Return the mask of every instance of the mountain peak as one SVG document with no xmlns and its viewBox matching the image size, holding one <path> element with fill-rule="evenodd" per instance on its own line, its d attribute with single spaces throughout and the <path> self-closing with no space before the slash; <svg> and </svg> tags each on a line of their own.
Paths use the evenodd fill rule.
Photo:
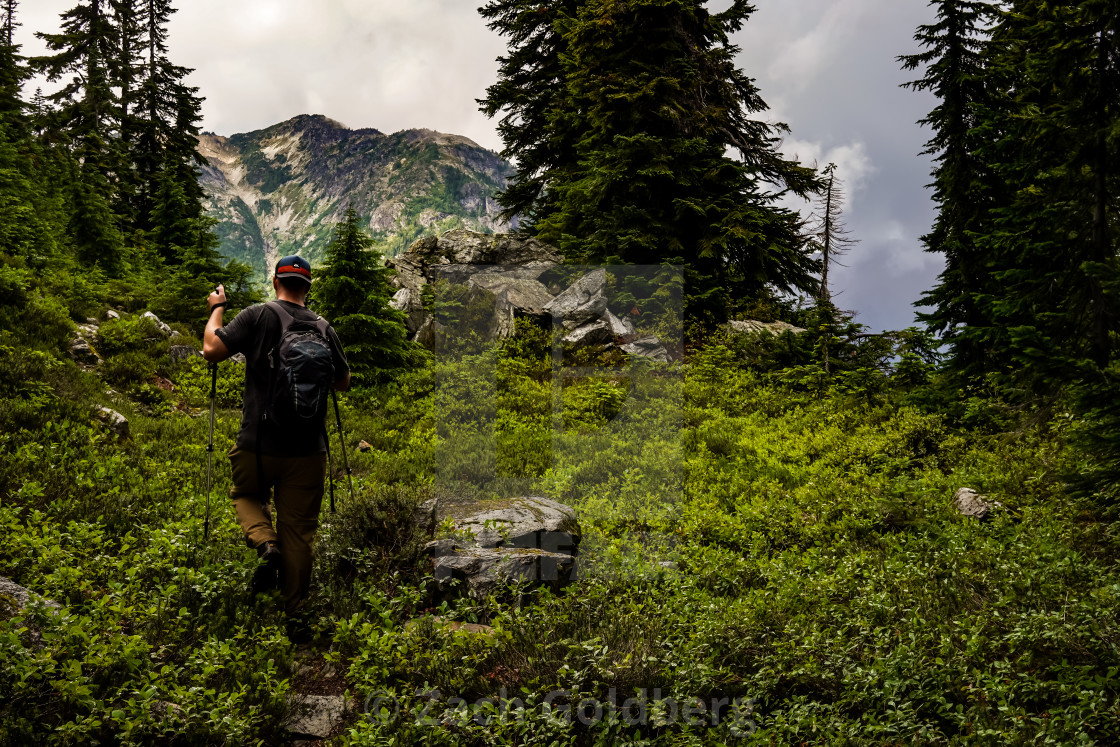
<svg viewBox="0 0 1120 747">
<path fill-rule="evenodd" d="M 199 138 L 199 153 L 207 159 L 200 180 L 208 196 L 208 213 L 218 221 L 215 228 L 224 255 L 248 262 L 261 279 L 278 256 L 298 253 L 314 262 L 320 258 L 342 213 L 352 203 L 381 250 L 390 255 L 400 252 L 422 234 L 462 228 L 485 232 L 510 230 L 494 195 L 505 188 L 514 167 L 492 152 L 464 137 L 417 128 L 387 135 L 373 128 L 353 129 L 320 114 L 303 114 L 260 130 L 223 137 L 208 132 Z"/>
</svg>

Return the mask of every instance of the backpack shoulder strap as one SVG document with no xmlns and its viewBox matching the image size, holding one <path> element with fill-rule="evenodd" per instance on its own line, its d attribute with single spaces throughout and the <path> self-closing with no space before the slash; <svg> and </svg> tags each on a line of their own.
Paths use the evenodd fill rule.
<svg viewBox="0 0 1120 747">
<path fill-rule="evenodd" d="M 281 324 L 281 338 L 287 329 L 294 322 L 294 318 L 282 305 L 275 301 L 270 301 L 265 304 L 266 308 L 271 309 L 277 316 Z"/>
</svg>

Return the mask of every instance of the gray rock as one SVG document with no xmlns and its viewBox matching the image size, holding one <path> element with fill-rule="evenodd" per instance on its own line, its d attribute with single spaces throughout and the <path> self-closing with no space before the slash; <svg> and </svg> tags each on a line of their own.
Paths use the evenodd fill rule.
<svg viewBox="0 0 1120 747">
<path fill-rule="evenodd" d="M 616 338 L 629 338 L 633 336 L 635 332 L 634 324 L 628 319 L 616 317 L 609 309 L 603 315 L 602 320 L 607 323 L 611 335 Z"/>
<path fill-rule="evenodd" d="M 803 328 L 797 327 L 782 321 L 771 322 L 769 323 L 753 320 L 735 320 L 728 323 L 730 330 L 737 333 L 752 334 L 768 333 L 774 335 L 779 335 L 787 331 L 795 334 L 799 334 L 807 331 Z"/>
<path fill-rule="evenodd" d="M 11 608 L 11 613 L 17 613 L 27 606 L 32 599 L 42 598 L 6 577 L 0 575 L 0 612 L 6 607 Z M 59 609 L 61 605 L 51 600 L 43 599 L 44 605 L 50 609 Z"/>
<path fill-rule="evenodd" d="M 554 552 L 575 553 L 581 537 L 581 531 L 574 509 L 542 496 L 523 496 L 505 501 L 500 505 L 456 521 L 454 525 L 455 532 L 472 536 L 476 544 L 483 548 L 509 547 L 539 549 Z"/>
<path fill-rule="evenodd" d="M 425 501 L 418 506 L 414 514 L 413 521 L 418 530 L 425 535 L 430 536 L 434 533 L 437 525 L 438 507 L 438 498 L 432 498 Z"/>
<path fill-rule="evenodd" d="M 427 543 L 425 550 L 432 558 L 433 569 L 441 592 L 450 593 L 465 591 L 478 599 L 499 591 L 511 582 L 534 586 L 543 584 L 557 589 L 573 580 L 581 531 L 574 509 L 542 496 L 524 496 L 502 501 L 486 502 L 484 510 L 453 521 L 452 536 Z M 461 581 L 457 588 L 452 585 L 453 580 Z"/>
<path fill-rule="evenodd" d="M 607 310 L 607 301 L 605 293 L 606 281 L 606 272 L 604 268 L 599 268 L 586 274 L 554 298 L 543 309 L 552 315 L 554 319 L 562 319 L 565 328 L 572 329 L 588 322 L 599 319 Z"/>
<path fill-rule="evenodd" d="M 649 336 L 635 340 L 622 346 L 622 350 L 630 355 L 649 359 L 657 362 L 666 363 L 670 362 L 671 358 L 668 352 L 657 337 L 653 336 Z"/>
<path fill-rule="evenodd" d="M 615 339 L 608 322 L 601 319 L 583 325 L 573 330 L 563 337 L 563 342 L 573 346 L 580 347 L 597 344 L 606 344 L 611 342 Z"/>
<path fill-rule="evenodd" d="M 321 695 L 296 695 L 289 698 L 291 713 L 284 725 L 291 734 L 302 737 L 320 739 L 328 737 L 335 727 L 342 722 L 346 711 L 346 701 L 342 695 L 325 696 Z"/>
<path fill-rule="evenodd" d="M 129 439 L 130 431 L 128 420 L 121 413 L 104 406 L 97 407 L 97 417 L 103 422 L 107 424 L 110 430 L 121 439 Z"/>
<path fill-rule="evenodd" d="M 83 364 L 95 365 L 100 362 L 100 358 L 87 340 L 79 336 L 70 342 L 69 347 L 69 355 L 77 362 Z"/>
<path fill-rule="evenodd" d="M 171 345 L 169 349 L 169 355 L 172 362 L 177 363 L 187 360 L 194 357 L 202 358 L 202 352 L 189 345 Z"/>
<path fill-rule="evenodd" d="M 232 363 L 239 364 L 246 364 L 246 359 L 243 353 L 238 353 L 228 358 Z"/>
<path fill-rule="evenodd" d="M 420 290 L 414 290 L 408 287 L 402 287 L 394 294 L 388 305 L 406 314 L 406 326 L 410 334 L 415 334 L 423 325 L 429 316 L 422 304 Z"/>
<path fill-rule="evenodd" d="M 165 336 L 170 336 L 172 330 L 169 326 L 160 320 L 157 315 L 150 311 L 145 311 L 140 317 L 151 320 L 160 330 Z"/>
<path fill-rule="evenodd" d="M 122 318 L 119 312 L 112 309 L 107 310 L 105 315 L 107 320 L 116 320 Z"/>
<path fill-rule="evenodd" d="M 169 336 L 172 339 L 178 338 L 182 336 L 181 333 L 176 330 L 172 330 Z"/>
<path fill-rule="evenodd" d="M 953 506 L 962 516 L 983 520 L 987 519 L 994 510 L 1003 506 L 999 502 L 986 500 L 985 496 L 970 488 L 962 487 L 955 492 L 953 499 Z"/>
<path fill-rule="evenodd" d="M 510 582 L 529 586 L 544 585 L 558 589 L 571 581 L 575 567 L 575 559 L 572 555 L 530 549 L 469 547 L 435 557 L 433 563 L 436 580 L 444 587 L 455 579 L 465 584 L 469 594 L 477 599 L 502 591 Z"/>
<path fill-rule="evenodd" d="M 86 322 L 88 325 L 95 326 L 99 323 L 99 320 L 94 317 L 87 317 Z"/>
</svg>

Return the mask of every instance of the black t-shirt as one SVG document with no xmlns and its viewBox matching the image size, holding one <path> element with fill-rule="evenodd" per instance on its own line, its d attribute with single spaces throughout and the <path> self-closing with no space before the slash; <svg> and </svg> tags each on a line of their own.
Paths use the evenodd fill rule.
<svg viewBox="0 0 1120 747">
<path fill-rule="evenodd" d="M 232 354 L 243 353 L 246 358 L 246 372 L 244 389 L 242 421 L 236 443 L 238 448 L 249 451 L 258 450 L 258 429 L 260 438 L 259 447 L 262 454 L 293 456 L 321 453 L 326 449 L 323 433 L 280 431 L 270 420 L 262 430 L 261 415 L 268 392 L 270 377 L 268 355 L 280 341 L 281 325 L 278 315 L 262 303 L 243 309 L 230 323 L 215 331 L 218 337 Z M 336 381 L 345 378 L 349 370 L 340 342 L 333 327 L 329 327 L 327 336 L 333 353 Z M 280 304 L 297 320 L 316 321 L 319 317 L 304 307 L 281 299 Z"/>
</svg>

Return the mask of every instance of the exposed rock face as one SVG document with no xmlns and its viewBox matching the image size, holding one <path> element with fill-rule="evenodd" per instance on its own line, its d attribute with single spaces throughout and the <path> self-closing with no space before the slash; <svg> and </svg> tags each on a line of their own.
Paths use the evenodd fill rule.
<svg viewBox="0 0 1120 747">
<path fill-rule="evenodd" d="M 757 334 L 765 332 L 774 335 L 779 335 L 787 331 L 797 335 L 807 330 L 782 321 L 768 322 L 770 323 L 753 320 L 735 320 L 728 323 L 731 330 L 735 332 L 751 334 Z"/>
<path fill-rule="evenodd" d="M 71 341 L 69 345 L 69 352 L 72 358 L 77 362 L 81 364 L 96 365 L 100 359 L 88 341 L 79 335 Z"/>
<path fill-rule="evenodd" d="M 555 249 L 532 237 L 509 235 L 481 234 L 457 228 L 439 236 L 427 236 L 415 242 L 405 254 L 388 260 L 387 264 L 397 271 L 394 283 L 399 289 L 392 299 L 393 306 L 406 313 L 408 329 L 415 340 L 432 348 L 434 341 L 434 322 L 422 303 L 423 289 L 427 284 L 441 281 L 462 284 L 488 292 L 495 297 L 494 317 L 488 331 L 493 337 L 503 338 L 512 334 L 514 319 L 518 316 L 540 316 L 544 314 L 543 307 L 552 300 L 552 295 L 538 279 L 546 271 L 557 266 L 562 259 Z"/>
<path fill-rule="evenodd" d="M 635 340 L 636 330 L 630 319 L 618 316 L 609 309 L 606 268 L 591 269 L 566 287 L 559 282 L 562 258 L 555 249 L 534 238 L 517 235 L 478 234 L 462 229 L 417 240 L 406 253 L 386 262 L 397 273 L 392 281 L 398 289 L 390 302 L 393 307 L 404 312 L 411 339 L 433 350 L 442 327 L 424 306 L 425 287 L 435 283 L 457 284 L 493 300 L 493 315 L 475 330 L 488 340 L 512 337 L 518 317 L 531 318 L 546 326 L 558 325 L 565 331 L 562 340 L 569 347 L 620 345 L 630 355 L 668 363 L 681 357 L 680 345 L 671 350 L 655 338 Z"/>
<path fill-rule="evenodd" d="M 542 496 L 524 496 L 509 500 L 456 520 L 453 527 L 454 537 L 435 540 L 425 547 L 433 559 L 436 580 L 446 592 L 453 580 L 461 581 L 466 591 L 477 598 L 498 591 L 511 581 L 532 585 L 546 585 L 557 589 L 572 580 L 581 531 L 574 509 Z"/>
<path fill-rule="evenodd" d="M 499 156 L 464 137 L 425 130 L 409 130 L 387 135 L 372 128 L 352 129 L 321 115 L 302 115 L 265 129 L 226 137 L 205 133 L 199 139 L 199 152 L 208 162 L 199 179 L 208 197 L 207 214 L 217 219 L 222 254 L 248 262 L 261 280 L 279 257 L 297 252 L 315 264 L 329 242 L 331 230 L 352 200 L 358 215 L 367 216 L 369 232 L 390 255 L 401 252 L 423 232 L 443 230 L 457 224 L 481 231 L 508 231 L 512 226 L 498 217 L 501 209 L 492 196 L 505 187 L 514 168 Z"/>
<path fill-rule="evenodd" d="M 954 493 L 953 505 L 962 516 L 984 520 L 988 518 L 995 509 L 1002 507 L 999 502 L 985 500 L 986 496 L 980 495 L 977 491 L 963 486 Z"/>
<path fill-rule="evenodd" d="M 6 607 L 10 608 L 11 613 L 17 613 L 27 606 L 31 599 L 37 595 L 4 576 L 0 576 L 0 611 Z M 59 609 L 58 603 L 50 600 L 44 600 L 44 604 L 49 608 Z"/>
</svg>

